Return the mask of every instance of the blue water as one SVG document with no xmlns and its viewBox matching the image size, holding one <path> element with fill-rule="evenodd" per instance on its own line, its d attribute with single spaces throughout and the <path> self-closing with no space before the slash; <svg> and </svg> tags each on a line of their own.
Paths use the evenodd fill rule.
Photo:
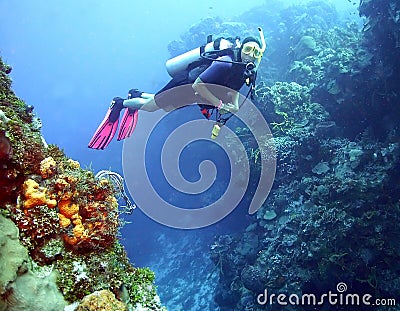
<svg viewBox="0 0 400 311">
<path fill-rule="evenodd" d="M 80 1 L 55 1 L 1 0 L 0 5 L 0 53 L 4 61 L 14 67 L 11 74 L 14 92 L 27 103 L 35 107 L 35 111 L 43 123 L 42 133 L 47 143 L 59 145 L 71 159 L 79 160 L 81 166 L 97 171 L 105 168 L 122 172 L 122 143 L 113 141 L 105 151 L 87 149 L 87 144 L 102 118 L 111 99 L 115 96 L 124 97 L 130 88 L 138 88 L 147 92 L 155 92 L 169 80 L 164 63 L 169 57 L 167 46 L 169 42 L 176 40 L 192 25 L 204 18 L 219 16 L 226 20 L 235 20 L 235 16 L 266 1 L 249 0 L 240 2 L 225 1 L 144 1 L 139 3 L 125 0 L 105 1 L 96 0 Z M 174 306 L 177 295 L 192 296 L 200 291 L 201 285 L 213 280 L 205 277 L 213 268 L 207 257 L 209 243 L 215 234 L 230 233 L 244 229 L 251 221 L 244 203 L 224 220 L 208 228 L 190 231 L 172 229 L 159 224 L 150 219 L 138 209 L 130 216 L 125 216 L 128 223 L 122 230 L 122 240 L 132 261 L 139 266 L 151 266 L 162 280 L 160 291 L 162 301 Z M 354 19 L 355 5 L 347 0 L 334 2 L 342 14 Z M 191 161 L 183 171 L 186 178 L 195 180 L 198 176 L 196 171 L 191 169 Z M 196 258 L 202 263 L 209 264 L 208 271 L 197 271 L 198 267 L 190 262 Z M 207 147 L 188 151 L 193 152 L 202 159 L 207 155 Z M 189 283 L 196 279 L 200 283 L 188 288 L 189 293 L 183 293 L 185 278 Z M 179 197 L 173 199 L 191 203 L 189 197 Z M 176 265 L 180 272 L 171 274 L 171 265 Z M 279 5 L 279 1 L 269 1 L 273 5 Z M 170 288 L 162 288 L 170 281 Z M 170 191 L 165 184 L 164 192 Z M 211 304 L 212 296 L 204 296 L 209 299 Z M 175 286 L 179 292 L 172 291 Z"/>
</svg>

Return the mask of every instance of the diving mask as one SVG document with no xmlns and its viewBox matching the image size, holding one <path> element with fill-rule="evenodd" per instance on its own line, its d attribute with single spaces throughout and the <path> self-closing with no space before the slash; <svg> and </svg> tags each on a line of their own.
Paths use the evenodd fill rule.
<svg viewBox="0 0 400 311">
<path fill-rule="evenodd" d="M 261 59 L 263 53 L 262 49 L 257 46 L 250 43 L 246 43 L 243 47 L 242 49 L 242 53 L 246 55 L 248 55 L 257 59 Z"/>
</svg>

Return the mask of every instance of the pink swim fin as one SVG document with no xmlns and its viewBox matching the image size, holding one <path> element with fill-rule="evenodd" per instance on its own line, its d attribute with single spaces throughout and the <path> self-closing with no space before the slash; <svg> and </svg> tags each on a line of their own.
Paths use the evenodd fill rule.
<svg viewBox="0 0 400 311">
<path fill-rule="evenodd" d="M 87 147 L 94 149 L 103 149 L 107 147 L 113 138 L 116 132 L 118 125 L 120 112 L 123 108 L 123 98 L 114 98 L 108 110 L 104 119 L 97 129 L 95 133 L 89 143 Z"/>
<path fill-rule="evenodd" d="M 117 139 L 118 141 L 122 140 L 131 136 L 136 126 L 138 118 L 138 110 L 136 110 L 126 109 L 126 110 L 122 118 L 120 127 Z"/>
</svg>

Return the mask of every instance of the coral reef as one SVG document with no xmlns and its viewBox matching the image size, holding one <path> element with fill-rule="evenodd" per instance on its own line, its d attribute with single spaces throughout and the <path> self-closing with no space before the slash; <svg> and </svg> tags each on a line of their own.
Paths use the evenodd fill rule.
<svg viewBox="0 0 400 311">
<path fill-rule="evenodd" d="M 40 162 L 40 174 L 37 178 L 40 184 L 31 178 L 26 179 L 22 186 L 22 194 L 19 198 L 19 203 L 11 209 L 11 217 L 20 228 L 22 239 L 31 250 L 37 255 L 41 254 L 40 248 L 53 238 L 62 236 L 67 247 L 75 252 L 86 253 L 97 250 L 106 249 L 114 244 L 118 226 L 118 204 L 113 194 L 113 189 L 106 178 L 97 182 L 92 173 L 81 169 L 79 163 L 66 158 L 57 163 L 52 157 L 48 156 Z M 36 256 L 35 260 L 42 260 Z"/>
<path fill-rule="evenodd" d="M 209 251 L 220 277 L 214 299 L 221 310 L 281 310 L 278 304 L 263 306 L 255 298 L 267 288 L 270 295 L 312 293 L 316 295 L 326 293 L 341 282 L 347 283 L 349 293 L 370 294 L 376 298 L 392 298 L 399 302 L 400 271 L 396 263 L 400 254 L 398 222 L 400 218 L 399 190 L 400 144 L 398 97 L 400 91 L 395 81 L 399 72 L 398 52 L 399 6 L 395 1 L 360 1 L 360 14 L 368 17 L 363 30 L 356 23 L 341 22 L 332 6 L 317 1 L 276 11 L 274 20 L 279 20 L 270 33 L 268 28 L 264 27 L 267 37 L 272 37 L 267 51 L 268 69 L 260 67 L 255 102 L 271 126 L 277 151 L 277 172 L 275 184 L 266 202 L 258 211 L 253 223 L 242 233 L 217 236 Z M 254 159 L 251 164 L 256 170 L 259 162 L 257 150 L 252 146 L 247 149 Z M 322 310 L 342 310 L 340 306 L 324 306 Z M 266 8 L 260 15 L 271 16 L 271 12 Z M 299 306 L 284 306 L 289 310 L 298 310 Z M 245 129 L 239 127 L 237 134 L 247 133 Z M 377 310 L 393 310 L 375 306 Z M 282 61 L 282 54 L 289 56 Z"/>
<path fill-rule="evenodd" d="M 152 310 L 160 308 L 158 299 L 153 284 L 155 277 L 154 273 L 147 268 L 136 268 L 132 267 L 121 245 L 118 244 L 113 248 L 105 252 L 99 253 L 97 252 L 93 255 L 76 257 L 71 253 L 65 254 L 62 260 L 58 260 L 55 265 L 60 274 L 57 283 L 67 300 L 71 302 L 80 300 L 86 295 L 99 290 L 106 289 L 110 290 L 119 298 L 133 306 L 151 307 Z"/>
<path fill-rule="evenodd" d="M 123 248 L 117 239 L 120 223 L 119 218 L 120 212 L 116 197 L 121 191 L 106 177 L 97 178 L 92 172 L 81 168 L 78 162 L 68 158 L 57 146 L 46 144 L 40 132 L 40 120 L 33 114 L 33 107 L 27 105 L 15 96 L 11 89 L 11 81 L 7 75 L 11 69 L 0 60 L 0 230 L 0 309 L 15 310 L 62 310 L 67 303 L 80 304 L 77 310 L 98 310 L 97 306 L 107 306 L 105 310 L 125 310 L 137 308 L 141 310 L 163 310 L 154 286 L 154 273 L 147 268 L 136 268 L 131 265 Z"/>
</svg>

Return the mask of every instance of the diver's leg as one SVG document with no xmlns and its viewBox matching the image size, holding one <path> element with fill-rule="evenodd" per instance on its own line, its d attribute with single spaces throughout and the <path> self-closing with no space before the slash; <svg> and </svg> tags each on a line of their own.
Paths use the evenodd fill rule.
<svg viewBox="0 0 400 311">
<path fill-rule="evenodd" d="M 124 107 L 135 110 L 143 110 L 149 112 L 153 112 L 162 109 L 165 111 L 170 111 L 174 109 L 173 103 L 175 102 L 175 98 L 172 98 L 169 92 L 165 92 L 175 87 L 186 84 L 187 75 L 185 74 L 172 79 L 160 90 L 155 94 L 144 93 L 136 89 L 131 89 L 128 94 L 128 99 L 124 100 Z"/>
<path fill-rule="evenodd" d="M 146 93 L 142 93 L 141 97 L 147 99 L 155 96 L 153 95 L 155 94 Z"/>
<path fill-rule="evenodd" d="M 152 112 L 156 111 L 160 109 L 157 105 L 154 99 L 154 95 L 152 94 L 146 94 L 146 98 L 135 98 L 124 100 L 123 105 L 125 107 L 130 109 L 148 111 L 148 112 Z"/>
</svg>

